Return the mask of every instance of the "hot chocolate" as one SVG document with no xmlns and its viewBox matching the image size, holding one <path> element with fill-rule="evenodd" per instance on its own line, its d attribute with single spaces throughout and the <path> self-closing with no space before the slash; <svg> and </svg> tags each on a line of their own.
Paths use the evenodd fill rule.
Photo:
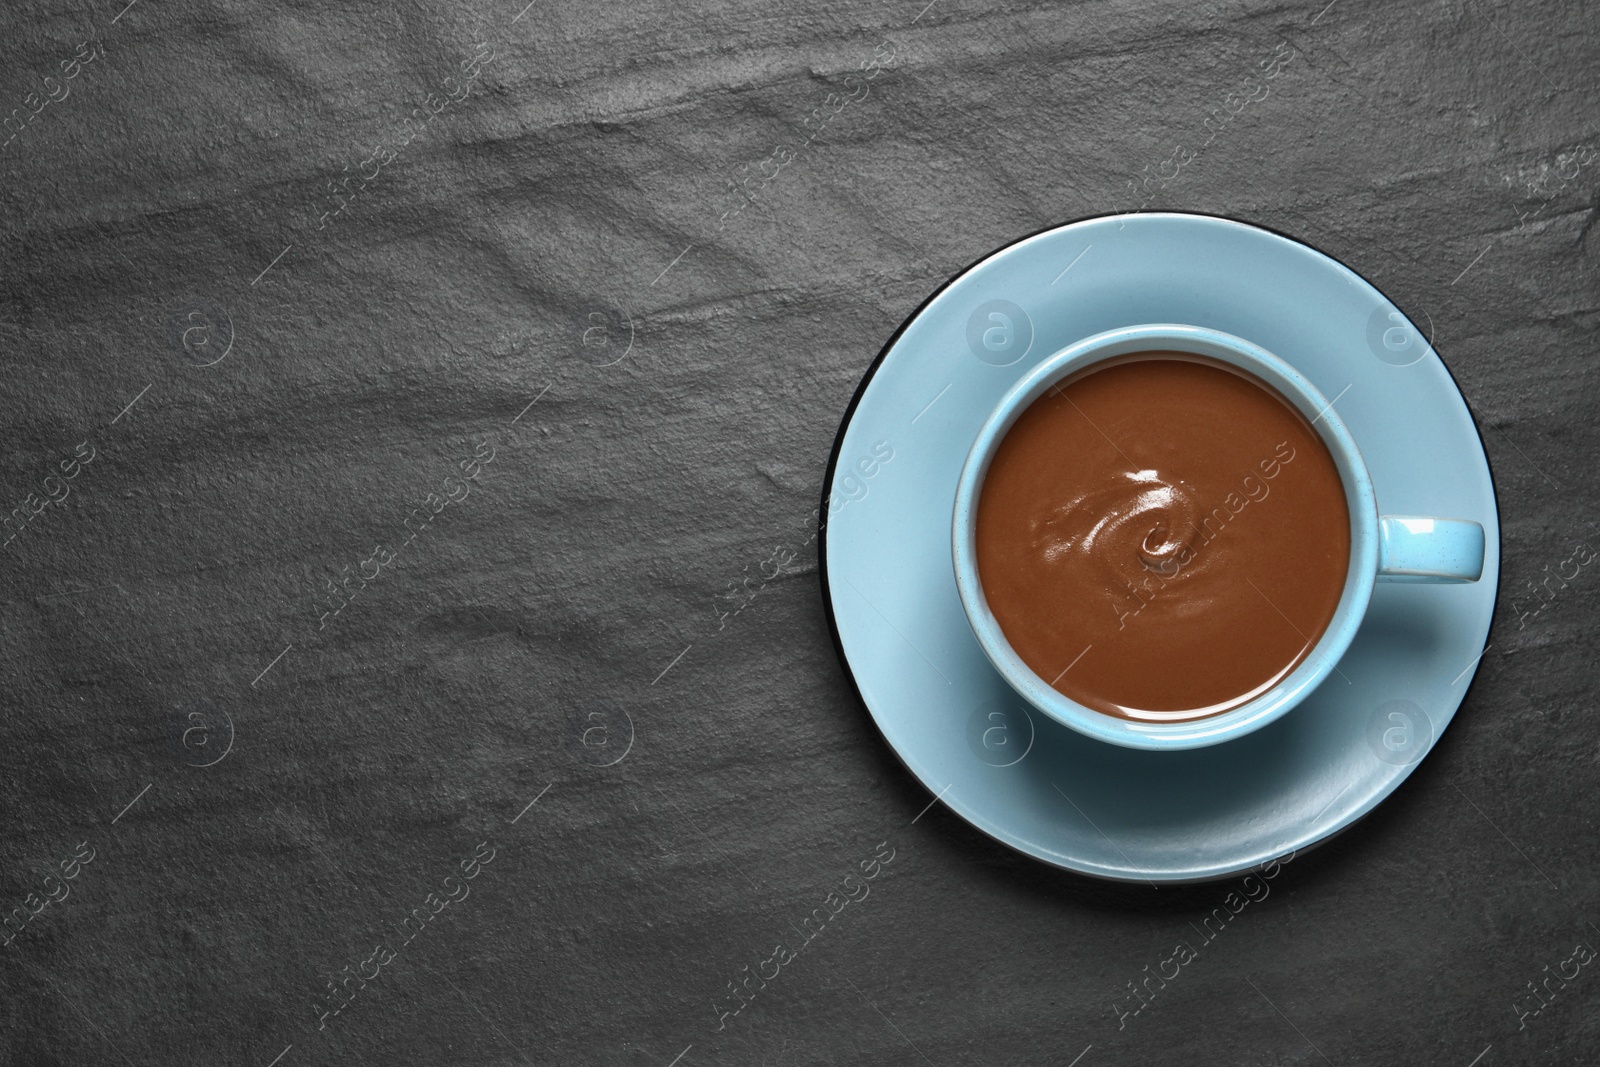
<svg viewBox="0 0 1600 1067">
<path fill-rule="evenodd" d="M 1178 721 L 1222 713 L 1267 691 L 1305 659 L 1332 618 L 1343 591 L 1350 558 L 1350 520 L 1343 483 L 1328 449 L 1310 421 L 1262 381 L 1230 366 L 1179 352 L 1146 352 L 1102 362 L 1054 387 L 1024 411 L 1000 443 L 982 484 L 976 518 L 976 559 L 985 600 L 1011 647 L 1033 672 L 1078 704 L 1112 715 L 1147 721 Z"/>
</svg>

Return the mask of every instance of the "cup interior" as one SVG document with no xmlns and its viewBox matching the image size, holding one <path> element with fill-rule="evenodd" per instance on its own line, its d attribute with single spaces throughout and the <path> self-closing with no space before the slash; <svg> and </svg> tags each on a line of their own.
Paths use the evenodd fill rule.
<svg viewBox="0 0 1600 1067">
<path fill-rule="evenodd" d="M 1278 357 L 1243 339 L 1214 330 L 1175 324 L 1155 324 L 1117 329 L 1082 340 L 1041 361 L 1003 397 L 978 433 L 958 482 L 952 526 L 952 552 L 958 591 L 974 634 L 995 668 L 1022 697 L 1052 719 L 1089 736 L 1135 749 L 1178 750 L 1215 744 L 1259 729 L 1289 711 L 1329 675 L 1350 644 L 1367 609 L 1376 575 L 1378 542 L 1376 501 L 1369 474 L 1351 435 L 1330 401 L 1307 379 Z M 1001 441 L 1028 407 L 1058 383 L 1108 361 L 1148 351 L 1176 351 L 1227 364 L 1252 376 L 1294 406 L 1317 432 L 1333 460 L 1343 486 L 1350 523 L 1350 559 L 1339 601 L 1330 621 L 1306 657 L 1271 689 L 1231 710 L 1207 717 L 1169 722 L 1150 722 L 1125 719 L 1086 707 L 1053 688 L 1015 653 L 987 603 L 978 573 L 976 546 L 977 505 L 985 476 Z"/>
</svg>

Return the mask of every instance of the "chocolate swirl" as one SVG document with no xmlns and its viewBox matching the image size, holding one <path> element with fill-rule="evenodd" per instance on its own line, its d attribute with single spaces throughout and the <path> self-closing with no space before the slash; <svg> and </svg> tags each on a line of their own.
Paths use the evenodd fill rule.
<svg viewBox="0 0 1600 1067">
<path fill-rule="evenodd" d="M 1108 472 L 1106 478 L 1060 503 L 1033 523 L 1032 547 L 1046 564 L 1080 566 L 1087 561 L 1091 571 L 1102 575 L 1109 591 L 1125 590 L 1151 576 L 1168 580 L 1192 569 L 1198 559 L 1200 507 L 1191 488 L 1180 480 L 1169 480 L 1154 470 Z"/>
</svg>

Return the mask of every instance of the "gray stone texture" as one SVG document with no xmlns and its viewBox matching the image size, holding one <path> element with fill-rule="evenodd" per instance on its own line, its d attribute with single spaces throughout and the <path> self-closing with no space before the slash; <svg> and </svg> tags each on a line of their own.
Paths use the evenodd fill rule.
<svg viewBox="0 0 1600 1067">
<path fill-rule="evenodd" d="M 992 0 L 617 4 L 18 0 L 1 10 L 0 289 L 0 480 L 15 536 L 0 553 L 0 908 L 21 928 L 0 951 L 0 1063 L 22 1065 L 937 1064 L 1445 1064 L 1594 1063 L 1600 975 L 1585 966 L 1533 1015 L 1528 992 L 1585 943 L 1597 946 L 1595 576 L 1590 566 L 1542 602 L 1529 588 L 1600 536 L 1595 524 L 1599 40 L 1593 4 L 1165 3 L 1131 0 L 1036 6 Z M 1130 188 L 1181 145 L 1200 153 L 1148 205 L 1231 215 L 1296 235 L 1354 267 L 1432 333 L 1479 419 L 1501 496 L 1505 565 L 1493 642 L 1459 716 L 1413 777 L 1370 820 L 1283 870 L 1272 889 L 1121 1028 L 1115 1006 L 1232 887 L 1161 889 L 1096 884 L 1016 856 L 934 806 L 879 738 L 834 653 L 816 572 L 813 512 L 839 418 L 880 346 L 930 292 L 965 265 L 1030 231 L 1142 201 Z M 886 841 L 894 859 L 788 964 L 765 962 Z M 728 983 L 779 968 L 738 1014 Z M 1247 80 L 1274 54 L 1291 57 L 1271 82 Z M 796 554 L 775 580 L 759 577 L 778 548 Z"/>
</svg>

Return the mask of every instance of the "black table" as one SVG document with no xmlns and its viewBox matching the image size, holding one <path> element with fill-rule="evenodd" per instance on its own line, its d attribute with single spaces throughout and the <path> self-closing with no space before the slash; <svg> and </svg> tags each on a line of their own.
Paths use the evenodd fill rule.
<svg viewBox="0 0 1600 1067">
<path fill-rule="evenodd" d="M 1009 1064 L 1592 1063 L 1596 1037 L 1596 886 L 1595 453 L 1600 48 L 1592 8 L 1566 4 L 980 4 L 957 0 L 795 6 L 112 2 L 8 5 L 0 17 L 0 350 L 4 355 L 3 749 L 0 753 L 0 1061 L 9 1064 Z M 1347 262 L 1425 324 L 1477 414 L 1500 490 L 1505 558 L 1496 628 L 1465 706 L 1428 760 L 1374 817 L 1282 870 L 1270 894 L 1130 1015 L 1131 991 L 1229 890 L 1098 885 L 1013 855 L 930 802 L 878 737 L 833 652 L 817 579 L 813 515 L 838 419 L 873 355 L 930 291 L 992 248 L 1068 218 L 1143 207 L 1224 213 L 1290 233 Z M 773 950 L 865 861 L 877 872 L 795 960 Z M 1196 158 L 1166 181 L 1179 147 Z"/>
</svg>

